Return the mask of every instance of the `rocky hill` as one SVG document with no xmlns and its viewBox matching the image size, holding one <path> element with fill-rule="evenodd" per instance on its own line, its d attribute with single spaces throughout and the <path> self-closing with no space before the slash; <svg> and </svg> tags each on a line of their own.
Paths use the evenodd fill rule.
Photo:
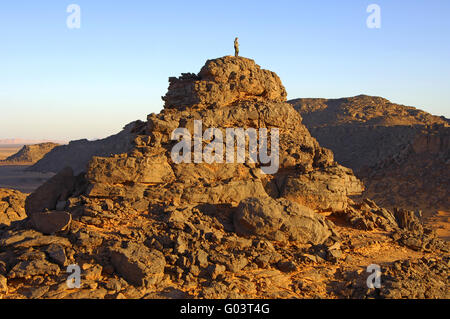
<svg viewBox="0 0 450 319">
<path fill-rule="evenodd" d="M 11 164 L 15 163 L 19 163 L 23 164 L 24 163 L 28 164 L 35 163 L 45 156 L 49 152 L 56 147 L 60 145 L 59 144 L 48 142 L 44 143 L 23 146 L 18 152 L 8 157 L 4 160 L 0 162 L 5 163 Z"/>
<path fill-rule="evenodd" d="M 133 127 L 135 138 L 130 151 L 110 156 L 93 156 L 83 173 L 77 174 L 68 166 L 27 197 L 25 205 L 27 219 L 0 230 L 0 294 L 7 298 L 359 298 L 373 297 L 394 298 L 448 298 L 448 244 L 438 239 L 432 231 L 424 227 L 414 212 L 401 209 L 388 210 L 367 199 L 360 203 L 350 200 L 348 196 L 360 194 L 364 188 L 351 170 L 337 164 L 331 151 L 320 146 L 303 124 L 300 114 L 286 101 L 286 92 L 277 74 L 262 69 L 251 59 L 228 56 L 208 61 L 198 74 L 184 74 L 178 78 L 171 78 L 163 112 L 148 115 L 147 122 Z M 267 128 L 270 135 L 266 145 L 260 138 L 258 159 L 253 158 L 249 135 L 244 161 L 220 161 L 220 147 L 237 152 L 239 143 L 229 145 L 219 138 L 229 128 L 257 129 L 261 138 Z M 365 272 L 367 265 L 378 263 L 383 269 L 383 289 L 367 289 Z M 77 264 L 83 272 L 79 289 L 67 288 L 65 266 Z M 172 139 L 175 128 L 185 132 L 182 146 L 195 153 L 179 162 L 173 151 L 181 141 Z M 264 175 L 265 162 L 260 156 L 265 147 L 273 150 L 273 160 L 279 159 L 279 170 Z M 208 149 L 213 143 L 215 151 L 196 159 L 198 148 Z M 202 120 L 202 141 L 198 141 L 198 124 Z"/>
<path fill-rule="evenodd" d="M 362 95 L 358 96 L 338 99 L 306 98 L 295 99 L 288 101 L 302 114 L 304 124 L 312 128 L 339 126 L 343 126 L 347 124 L 367 126 L 400 126 L 431 125 L 438 124 L 443 125 L 450 124 L 449 120 L 444 117 L 434 116 L 422 110 L 413 107 L 393 103 L 386 99 L 381 97 Z"/>
<path fill-rule="evenodd" d="M 438 117 L 412 107 L 395 104 L 383 98 L 362 95 L 350 98 L 334 99 L 297 99 L 289 101 L 303 117 L 303 121 L 313 135 L 324 146 L 332 149 L 338 162 L 353 169 L 357 176 L 361 178 L 366 186 L 366 195 L 389 208 L 398 205 L 412 209 L 430 212 L 437 210 L 450 210 L 449 194 L 450 174 L 449 137 L 450 131 L 449 120 L 443 117 Z"/>
</svg>

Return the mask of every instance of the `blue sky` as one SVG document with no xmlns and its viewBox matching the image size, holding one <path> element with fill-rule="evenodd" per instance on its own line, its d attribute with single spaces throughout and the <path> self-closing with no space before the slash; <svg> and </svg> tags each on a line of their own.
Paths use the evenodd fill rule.
<svg viewBox="0 0 450 319">
<path fill-rule="evenodd" d="M 288 99 L 300 97 L 326 97 L 331 98 L 364 94 L 383 96 L 397 103 L 415 106 L 434 114 L 450 117 L 450 0 L 406 0 L 274 1 L 255 0 L 227 1 L 108 1 L 98 0 L 44 1 L 1 1 L 0 9 L 0 138 L 72 139 L 104 137 L 117 132 L 127 123 L 163 109 L 161 97 L 166 93 L 169 76 L 177 76 L 183 72 L 198 72 L 207 59 L 233 54 L 233 37 L 240 36 L 240 55 L 254 59 L 262 67 L 277 72 L 288 92 Z M 374 3 L 381 7 L 381 29 L 370 29 L 366 27 L 367 6 Z M 67 6 L 74 3 L 81 7 L 81 29 L 67 29 Z"/>
</svg>

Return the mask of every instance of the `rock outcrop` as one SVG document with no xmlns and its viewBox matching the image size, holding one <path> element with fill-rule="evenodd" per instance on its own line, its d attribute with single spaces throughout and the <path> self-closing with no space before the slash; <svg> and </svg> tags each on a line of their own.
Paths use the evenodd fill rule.
<svg viewBox="0 0 450 319">
<path fill-rule="evenodd" d="M 87 178 L 91 184 L 88 195 L 98 197 L 133 197 L 137 199 L 145 198 L 154 202 L 156 191 L 159 203 L 210 204 L 231 204 L 235 206 L 242 200 L 253 195 L 278 197 L 288 195 L 295 200 L 313 209 L 342 209 L 346 206 L 347 196 L 362 192 L 362 185 L 349 170 L 334 162 L 333 155 L 329 150 L 322 148 L 301 123 L 301 118 L 290 105 L 284 102 L 286 93 L 278 77 L 272 72 L 262 70 L 252 60 L 244 58 L 226 57 L 208 61 L 196 77 L 184 75 L 178 79 L 172 79 L 168 92 L 164 98 L 166 105 L 161 113 L 148 115 L 146 135 L 139 135 L 135 141 L 136 147 L 129 154 L 108 158 L 94 158 L 89 165 Z M 208 128 L 219 128 L 225 137 L 225 128 L 268 128 L 279 128 L 279 174 L 262 176 L 258 172 L 259 165 L 244 163 L 223 164 L 217 163 L 174 163 L 171 157 L 171 149 L 175 143 L 170 138 L 173 131 L 178 128 L 185 128 L 194 137 L 194 120 L 201 120 L 204 130 Z M 305 192 L 295 191 L 299 184 L 315 184 Z M 284 183 L 288 176 L 292 183 Z"/>
<path fill-rule="evenodd" d="M 217 108 L 227 106 L 235 102 L 245 100 L 268 100 L 276 102 L 285 102 L 287 93 L 278 76 L 273 72 L 261 69 L 253 60 L 241 57 L 241 58 L 227 56 L 219 59 L 208 60 L 205 65 L 198 74 L 187 73 L 178 78 L 173 77 L 169 78 L 170 85 L 167 94 L 162 98 L 165 102 L 164 108 L 205 107 L 213 107 Z"/>
<path fill-rule="evenodd" d="M 21 220 L 27 217 L 26 215 L 24 207 L 26 195 L 16 190 L 12 190 L 8 189 L 0 188 L 0 227 L 5 226 L 9 226 L 12 222 Z"/>
</svg>

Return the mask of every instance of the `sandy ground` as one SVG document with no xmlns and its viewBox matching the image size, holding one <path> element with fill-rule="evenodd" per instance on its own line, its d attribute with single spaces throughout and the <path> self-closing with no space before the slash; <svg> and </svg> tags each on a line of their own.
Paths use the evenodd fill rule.
<svg viewBox="0 0 450 319">
<path fill-rule="evenodd" d="M 447 240 L 445 241 L 450 241 L 450 212 L 442 211 L 437 211 L 436 213 L 426 219 L 425 222 L 429 224 L 435 229 L 438 236 L 442 239 Z"/>
</svg>

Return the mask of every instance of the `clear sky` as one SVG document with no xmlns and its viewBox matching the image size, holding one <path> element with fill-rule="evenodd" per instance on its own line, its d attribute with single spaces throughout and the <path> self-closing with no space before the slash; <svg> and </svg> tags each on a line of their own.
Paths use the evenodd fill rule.
<svg viewBox="0 0 450 319">
<path fill-rule="evenodd" d="M 161 98 L 167 91 L 169 76 L 177 76 L 183 72 L 198 72 L 207 59 L 233 54 L 233 39 L 240 37 L 240 55 L 254 59 L 262 67 L 277 72 L 288 92 L 288 99 L 300 97 L 341 97 L 362 94 L 382 96 L 396 103 L 415 106 L 437 115 L 450 116 L 450 0 L 379 0 L 267 1 L 263 0 L 217 1 L 173 1 L 33 0 L 16 0 L 0 2 L 0 138 L 70 139 L 106 137 L 119 131 L 127 123 L 137 119 L 145 120 L 147 114 L 160 111 L 163 104 Z M 369 29 L 366 24 L 368 4 L 377 3 L 381 9 L 381 29 Z M 68 4 L 79 4 L 81 11 L 81 28 L 69 29 L 66 24 Z"/>
</svg>

